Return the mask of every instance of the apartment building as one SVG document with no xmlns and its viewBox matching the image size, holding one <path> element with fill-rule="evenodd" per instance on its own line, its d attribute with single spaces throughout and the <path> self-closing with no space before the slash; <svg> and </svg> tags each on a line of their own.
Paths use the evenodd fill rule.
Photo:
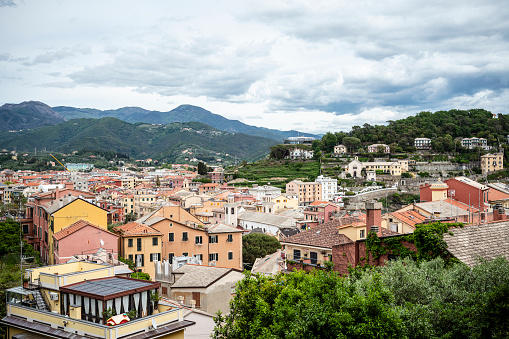
<svg viewBox="0 0 509 339">
<path fill-rule="evenodd" d="M 503 153 L 498 153 L 494 154 L 488 154 L 481 156 L 481 166 L 482 174 L 485 175 L 503 169 Z"/>
<path fill-rule="evenodd" d="M 321 183 L 317 182 L 305 182 L 298 180 L 294 180 L 286 184 L 286 194 L 290 196 L 294 196 L 298 198 L 299 205 L 308 205 L 317 200 L 321 200 L 322 196 L 321 187 Z"/>
<path fill-rule="evenodd" d="M 486 149 L 488 148 L 487 141 L 487 139 L 483 138 L 471 137 L 473 138 L 463 138 L 461 141 L 461 145 L 465 148 L 469 149 L 473 149 L 477 147 L 482 147 L 480 148 Z"/>
<path fill-rule="evenodd" d="M 353 178 L 358 178 L 362 177 L 362 169 L 366 169 L 366 172 L 373 171 L 376 173 L 377 170 L 381 171 L 386 174 L 389 174 L 393 176 L 400 176 L 403 171 L 403 166 L 408 167 L 408 162 L 402 163 L 398 161 L 388 162 L 360 162 L 356 156 L 354 161 L 352 161 L 345 167 L 345 171 L 350 174 Z"/>
<path fill-rule="evenodd" d="M 322 195 L 321 200 L 324 201 L 332 201 L 334 196 L 337 192 L 337 179 L 333 179 L 329 177 L 324 177 L 322 174 L 315 179 L 315 182 L 319 182 L 321 185 L 321 191 Z"/>
</svg>

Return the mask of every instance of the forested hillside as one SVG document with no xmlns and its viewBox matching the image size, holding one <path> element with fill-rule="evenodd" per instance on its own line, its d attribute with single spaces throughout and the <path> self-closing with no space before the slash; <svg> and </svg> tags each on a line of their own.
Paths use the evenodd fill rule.
<svg viewBox="0 0 509 339">
<path fill-rule="evenodd" d="M 86 149 L 91 150 L 120 152 L 128 155 L 136 159 L 149 158 L 168 161 L 181 161 L 187 158 L 196 158 L 200 160 L 213 162 L 217 159 L 230 160 L 236 157 L 240 160 L 252 161 L 264 156 L 268 153 L 269 147 L 275 144 L 275 140 L 237 133 L 228 133 L 199 122 L 179 123 L 174 123 L 166 125 L 157 125 L 141 123 L 131 124 L 115 118 L 104 118 L 100 119 L 76 119 L 57 125 L 36 130 L 13 133 L 5 132 L 0 134 L 0 141 L 5 148 L 21 151 L 33 151 L 36 147 L 40 150 L 45 148 L 49 151 L 69 152 Z"/>
<path fill-rule="evenodd" d="M 483 109 L 459 110 L 454 109 L 449 111 L 425 112 L 399 120 L 391 121 L 386 126 L 365 124 L 361 126 L 354 126 L 351 131 L 347 133 L 341 132 L 325 134 L 322 141 L 326 150 L 331 151 L 334 145 L 342 143 L 348 146 L 360 146 L 378 142 L 399 147 L 401 151 L 413 151 L 414 138 L 424 137 L 433 139 L 432 146 L 435 151 L 451 151 L 456 147 L 454 139 L 460 137 L 480 137 L 488 139 L 488 145 L 496 145 L 499 138 L 501 142 L 506 140 L 506 136 L 509 135 L 509 115 L 498 114 L 494 116 L 491 112 Z"/>
</svg>

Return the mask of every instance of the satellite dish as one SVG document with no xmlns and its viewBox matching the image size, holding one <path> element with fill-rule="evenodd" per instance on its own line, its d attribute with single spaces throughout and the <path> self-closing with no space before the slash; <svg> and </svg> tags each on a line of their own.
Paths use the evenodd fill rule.
<svg viewBox="0 0 509 339">
<path fill-rule="evenodd" d="M 152 327 L 156 330 L 157 329 L 157 325 L 154 318 L 153 320 L 152 318 Z"/>
</svg>

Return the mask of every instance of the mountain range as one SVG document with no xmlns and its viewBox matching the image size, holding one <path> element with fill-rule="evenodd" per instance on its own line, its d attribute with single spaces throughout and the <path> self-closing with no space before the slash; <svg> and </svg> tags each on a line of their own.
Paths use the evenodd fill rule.
<svg viewBox="0 0 509 339">
<path fill-rule="evenodd" d="M 186 122 L 195 121 L 207 124 L 220 130 L 233 133 L 241 133 L 273 139 L 282 142 L 285 138 L 293 136 L 304 136 L 319 137 L 317 136 L 292 130 L 290 131 L 282 131 L 248 125 L 236 120 L 231 120 L 197 106 L 189 105 L 181 105 L 169 112 L 151 111 L 138 107 L 126 107 L 113 110 L 102 110 L 87 108 L 78 108 L 62 106 L 52 107 L 52 110 L 68 120 L 80 118 L 92 118 L 96 119 L 106 117 L 114 117 L 132 123 L 143 122 L 157 124 L 167 124 L 175 122 Z"/>
<path fill-rule="evenodd" d="M 277 143 L 276 140 L 239 133 L 228 133 L 199 122 L 175 123 L 163 125 L 140 123 L 132 124 L 115 118 L 107 117 L 99 119 L 75 119 L 64 122 L 57 125 L 44 127 L 37 129 L 13 132 L 5 131 L 0 133 L 0 144 L 7 149 L 15 149 L 19 152 L 46 149 L 50 151 L 68 153 L 78 150 L 114 151 L 120 153 L 127 154 L 136 159 L 145 159 L 150 158 L 168 162 L 182 162 L 195 158 L 201 161 L 216 162 L 218 158 L 223 162 L 235 159 L 252 161 L 260 158 L 269 153 L 269 147 Z"/>
</svg>

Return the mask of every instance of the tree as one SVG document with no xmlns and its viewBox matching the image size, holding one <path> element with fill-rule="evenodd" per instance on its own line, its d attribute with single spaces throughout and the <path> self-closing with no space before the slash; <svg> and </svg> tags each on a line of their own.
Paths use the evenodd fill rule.
<svg viewBox="0 0 509 339">
<path fill-rule="evenodd" d="M 337 138 L 335 134 L 328 132 L 322 137 L 323 146 L 323 150 L 327 153 L 331 153 L 334 149 L 334 145 L 335 147 L 337 143 Z"/>
<path fill-rule="evenodd" d="M 275 252 L 282 247 L 278 240 L 274 237 L 269 235 L 252 233 L 242 237 L 243 253 L 243 259 L 245 266 L 253 267 L 252 266 L 257 258 L 261 258 L 267 255 Z"/>
<path fill-rule="evenodd" d="M 131 274 L 131 278 L 137 279 L 146 280 L 150 281 L 151 279 L 149 274 L 142 272 L 136 272 Z"/>
<path fill-rule="evenodd" d="M 359 138 L 353 137 L 344 137 L 343 140 L 343 144 L 349 148 L 349 152 L 352 152 L 352 148 L 361 144 L 361 140 Z"/>
<path fill-rule="evenodd" d="M 203 162 L 199 162 L 198 165 L 198 174 L 202 175 L 206 175 L 208 173 L 207 171 L 207 167 Z"/>
<path fill-rule="evenodd" d="M 161 184 L 159 176 L 156 176 L 156 178 L 155 183 L 156 187 L 160 187 Z"/>
<path fill-rule="evenodd" d="M 129 213 L 125 215 L 124 219 L 124 223 L 126 224 L 132 221 L 135 221 L 136 219 L 136 215 L 133 213 Z"/>
</svg>

